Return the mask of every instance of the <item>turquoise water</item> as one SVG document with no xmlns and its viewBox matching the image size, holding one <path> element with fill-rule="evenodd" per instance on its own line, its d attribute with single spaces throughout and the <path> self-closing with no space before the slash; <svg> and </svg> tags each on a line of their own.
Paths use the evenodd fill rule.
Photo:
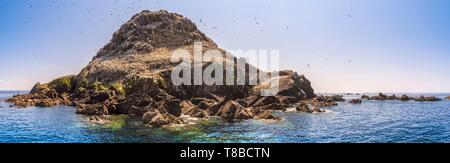
<svg viewBox="0 0 450 163">
<path fill-rule="evenodd" d="M 156 129 L 144 127 L 138 117 L 122 116 L 110 116 L 111 123 L 100 125 L 89 123 L 87 116 L 74 114 L 76 108 L 63 106 L 48 108 L 33 107 L 20 109 L 16 108 L 10 108 L 8 103 L 0 102 L 0 143 L 24 142 L 41 143 L 52 143 L 56 142 L 65 143 L 76 142 L 80 143 L 89 142 L 102 143 L 125 142 L 252 142 L 351 142 L 362 143 L 366 142 L 383 143 L 391 142 L 406 143 L 450 142 L 450 99 L 437 102 L 424 102 L 374 101 L 364 101 L 359 106 L 340 102 L 339 106 L 327 108 L 331 112 L 320 114 L 309 114 L 293 112 L 277 112 L 276 114 L 283 117 L 283 121 L 278 122 L 259 120 L 251 120 L 233 123 L 227 123 L 218 119 L 202 120 L 193 125 Z M 6 99 L 14 94 L 24 92 L 8 92 L 2 91 L 0 95 L 0 99 Z M 442 98 L 450 94 L 425 94 L 429 95 L 435 95 Z M 349 95 L 345 98 L 354 98 Z"/>
</svg>

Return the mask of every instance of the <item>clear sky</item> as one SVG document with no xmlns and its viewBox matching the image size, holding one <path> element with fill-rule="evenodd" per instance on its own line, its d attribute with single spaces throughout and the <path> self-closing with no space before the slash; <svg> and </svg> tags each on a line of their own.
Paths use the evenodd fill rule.
<svg viewBox="0 0 450 163">
<path fill-rule="evenodd" d="M 100 48 L 108 42 L 120 25 L 142 10 L 158 10 L 163 9 L 181 14 L 195 22 L 200 29 L 224 49 L 266 49 L 280 50 L 282 68 L 295 70 L 306 75 L 312 82 L 314 88 L 320 92 L 450 92 L 450 1 L 446 0 L 245 0 L 129 0 L 0 0 L 0 90 L 29 89 L 37 82 L 46 82 L 56 77 L 69 74 L 76 74 L 87 64 Z"/>
</svg>

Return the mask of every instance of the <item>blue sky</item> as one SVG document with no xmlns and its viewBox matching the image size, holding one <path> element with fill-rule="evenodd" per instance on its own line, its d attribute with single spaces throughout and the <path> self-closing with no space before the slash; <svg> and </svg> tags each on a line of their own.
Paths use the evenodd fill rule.
<svg viewBox="0 0 450 163">
<path fill-rule="evenodd" d="M 46 82 L 56 77 L 68 74 L 77 74 L 91 59 L 101 47 L 107 43 L 118 28 L 133 15 L 143 10 L 158 10 L 163 9 L 181 14 L 195 22 L 200 29 L 224 49 L 257 49 L 280 50 L 281 67 L 285 69 L 293 69 L 308 76 L 317 92 L 450 92 L 450 62 L 450 1 L 444 0 L 246 0 L 194 0 L 190 1 L 170 0 L 33 0 L 0 0 L 0 90 L 21 89 L 30 89 L 37 81 Z"/>
</svg>

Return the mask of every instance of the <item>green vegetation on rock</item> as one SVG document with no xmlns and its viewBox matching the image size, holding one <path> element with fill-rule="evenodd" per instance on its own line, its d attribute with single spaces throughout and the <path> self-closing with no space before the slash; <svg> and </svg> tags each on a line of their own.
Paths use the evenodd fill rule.
<svg viewBox="0 0 450 163">
<path fill-rule="evenodd" d="M 89 85 L 89 83 L 87 79 L 85 78 L 78 78 L 77 83 L 77 88 L 82 88 L 80 87 L 87 88 Z"/>
<path fill-rule="evenodd" d="M 107 86 L 108 85 L 101 82 L 94 82 L 93 84 L 88 87 L 92 89 L 92 90 L 99 91 L 109 90 L 109 87 Z"/>
<path fill-rule="evenodd" d="M 42 85 L 41 87 L 45 87 L 45 86 L 51 89 L 55 89 L 57 92 L 62 93 L 72 92 L 75 88 L 76 84 L 76 76 L 72 75 L 67 75 L 69 76 L 64 76 L 56 79 L 47 84 Z"/>
<path fill-rule="evenodd" d="M 37 93 L 42 91 L 45 90 L 49 89 L 48 86 L 48 84 L 44 84 L 36 83 L 32 89 L 30 93 Z"/>
<path fill-rule="evenodd" d="M 111 84 L 110 89 L 121 95 L 125 95 L 126 93 L 125 89 L 122 83 L 116 82 L 118 83 L 115 83 Z"/>
</svg>

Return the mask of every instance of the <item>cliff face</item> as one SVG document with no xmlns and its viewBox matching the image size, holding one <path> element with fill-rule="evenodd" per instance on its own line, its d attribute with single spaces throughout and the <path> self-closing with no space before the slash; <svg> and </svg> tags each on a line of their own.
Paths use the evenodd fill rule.
<svg viewBox="0 0 450 163">
<path fill-rule="evenodd" d="M 310 81 L 303 76 L 291 71 L 281 71 L 279 79 L 280 83 L 280 91 L 276 96 L 264 97 L 259 95 L 261 85 L 253 86 L 247 83 L 241 86 L 233 85 L 221 85 L 175 86 L 171 80 L 171 74 L 177 63 L 170 63 L 171 56 L 174 51 L 182 49 L 193 53 L 194 42 L 202 42 L 202 51 L 211 50 L 217 50 L 223 53 L 226 59 L 234 61 L 236 57 L 229 55 L 225 55 L 225 51 L 219 48 L 213 41 L 198 30 L 195 24 L 183 16 L 165 11 L 143 11 L 124 24 L 113 36 L 110 42 L 102 48 L 88 65 L 76 76 L 70 76 L 56 80 L 48 84 L 37 84 L 29 94 L 16 96 L 9 100 L 17 105 L 25 106 L 41 104 L 43 100 L 50 101 L 42 106 L 49 106 L 61 104 L 78 106 L 77 113 L 92 115 L 115 114 L 133 114 L 143 116 L 144 123 L 157 126 L 173 123 L 184 123 L 179 116 L 183 114 L 201 118 L 208 116 L 219 116 L 226 119 L 240 119 L 257 118 L 274 119 L 269 110 L 281 110 L 294 105 L 301 100 L 315 97 L 314 91 L 311 86 Z M 245 71 L 252 65 L 247 64 L 243 68 L 235 65 L 234 69 Z M 211 64 L 203 61 L 204 66 Z"/>
<path fill-rule="evenodd" d="M 194 42 L 199 41 L 203 43 L 205 50 L 212 49 L 219 49 L 215 43 L 198 30 L 195 24 L 188 19 L 180 15 L 163 11 L 154 12 L 148 11 L 143 11 L 133 17 L 121 27 L 118 31 L 114 33 L 112 40 L 100 50 L 90 63 L 84 68 L 78 76 L 78 81 L 86 80 L 89 82 L 105 82 L 107 83 L 120 82 L 127 78 L 135 76 L 150 76 L 163 70 L 173 68 L 174 64 L 170 63 L 170 57 L 173 51 L 177 49 L 191 49 Z"/>
<path fill-rule="evenodd" d="M 118 31 L 114 33 L 112 40 L 106 46 L 102 48 L 94 58 L 98 58 L 106 56 L 111 56 L 131 54 L 147 54 L 159 48 L 176 48 L 188 45 L 192 45 L 193 42 L 198 41 L 202 41 L 211 45 L 211 47 L 216 48 L 217 47 L 210 38 L 206 37 L 202 32 L 198 30 L 195 24 L 181 15 L 164 11 L 153 12 L 149 11 L 143 11 L 133 17 L 121 27 Z"/>
</svg>

